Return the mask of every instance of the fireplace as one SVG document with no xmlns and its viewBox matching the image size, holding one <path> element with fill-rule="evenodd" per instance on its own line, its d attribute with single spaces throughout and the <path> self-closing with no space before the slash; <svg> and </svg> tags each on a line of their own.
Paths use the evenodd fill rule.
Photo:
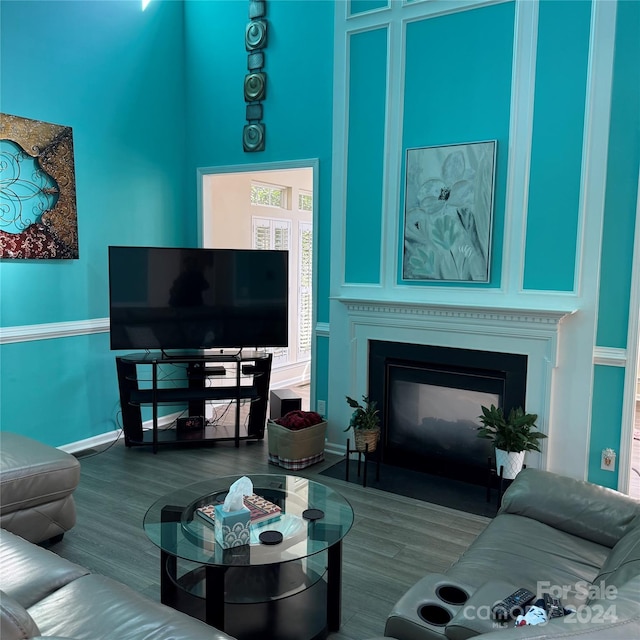
<svg viewBox="0 0 640 640">
<path fill-rule="evenodd" d="M 527 355 L 416 344 L 371 340 L 368 345 L 369 396 L 378 402 L 382 420 L 381 454 L 383 463 L 478 484 L 486 484 L 488 459 L 493 456 L 492 442 L 477 437 L 478 416 L 482 406 L 497 405 L 508 411 L 513 407 L 526 406 Z"/>
</svg>

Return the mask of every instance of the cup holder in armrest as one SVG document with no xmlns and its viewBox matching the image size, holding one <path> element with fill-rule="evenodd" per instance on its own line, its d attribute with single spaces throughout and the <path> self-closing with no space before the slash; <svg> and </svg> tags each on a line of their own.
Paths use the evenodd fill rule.
<svg viewBox="0 0 640 640">
<path fill-rule="evenodd" d="M 418 611 L 419 617 L 424 621 L 435 626 L 445 626 L 453 617 L 451 613 L 446 609 L 436 604 L 427 604 L 420 607 Z"/>
<path fill-rule="evenodd" d="M 394 638 L 413 638 L 423 640 L 447 640 L 446 632 L 453 619 L 458 615 L 472 598 L 475 588 L 444 574 L 428 574 L 407 591 L 395 605 L 385 624 L 385 635 Z"/>
<path fill-rule="evenodd" d="M 469 594 L 459 587 L 451 585 L 440 585 L 436 590 L 436 594 L 439 599 L 448 604 L 460 606 L 466 603 L 469 598 Z"/>
</svg>

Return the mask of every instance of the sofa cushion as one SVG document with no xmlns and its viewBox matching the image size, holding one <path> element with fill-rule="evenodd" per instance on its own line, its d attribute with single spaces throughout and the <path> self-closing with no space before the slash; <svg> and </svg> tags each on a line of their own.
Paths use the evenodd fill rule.
<svg viewBox="0 0 640 640">
<path fill-rule="evenodd" d="M 471 546 L 447 572 L 449 578 L 478 587 L 488 581 L 499 578 L 506 579 L 519 587 L 527 588 L 535 593 L 547 586 L 570 587 L 570 593 L 575 593 L 575 583 L 591 583 L 610 552 L 609 548 L 570 534 L 529 518 L 504 513 L 497 516 L 478 537 Z M 575 598 L 570 597 L 564 604 L 575 602 Z"/>
<path fill-rule="evenodd" d="M 65 452 L 22 435 L 3 431 L 0 435 L 0 490 L 2 497 L 0 512 L 4 515 L 20 509 L 28 508 L 62 499 L 72 493 L 78 485 L 80 474 L 80 464 L 76 458 Z"/>
<path fill-rule="evenodd" d="M 596 543 L 612 548 L 622 536 L 633 519 L 640 514 L 640 501 L 613 490 L 591 483 L 532 468 L 522 470 L 503 496 L 500 513 L 511 513 L 545 523 L 555 528 Z"/>
<path fill-rule="evenodd" d="M 38 628 L 26 609 L 12 598 L 2 591 L 0 591 L 0 637 L 3 640 L 25 640 L 40 635 Z"/>
<path fill-rule="evenodd" d="M 66 560 L 48 550 L 33 544 L 16 535 L 4 530 L 0 529 L 0 588 L 27 609 L 32 605 L 62 586 L 76 579 L 89 573 L 87 569 Z"/>
<path fill-rule="evenodd" d="M 126 586 L 104 576 L 92 574 L 73 581 L 32 606 L 29 612 L 38 625 L 43 636 L 57 635 L 70 637 L 76 640 L 96 640 L 102 638 L 122 640 L 138 640 L 145 638 L 156 640 L 230 640 L 229 636 L 187 615 L 151 600 Z"/>
<path fill-rule="evenodd" d="M 611 586 L 619 588 L 634 578 L 640 575 L 640 517 L 637 517 L 630 526 L 628 531 L 618 542 L 610 552 L 597 577 L 594 582 L 600 591 L 602 582 L 605 588 Z"/>
</svg>

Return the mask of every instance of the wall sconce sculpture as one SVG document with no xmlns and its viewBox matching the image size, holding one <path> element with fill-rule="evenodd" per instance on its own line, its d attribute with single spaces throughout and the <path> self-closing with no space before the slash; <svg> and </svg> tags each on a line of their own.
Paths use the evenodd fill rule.
<svg viewBox="0 0 640 640">
<path fill-rule="evenodd" d="M 78 240 L 75 177 L 72 128 L 6 114 L 0 115 L 0 258 L 27 259 L 78 259 Z"/>
<path fill-rule="evenodd" d="M 266 97 L 266 90 L 267 76 L 263 70 L 265 61 L 264 51 L 267 43 L 268 24 L 265 18 L 266 14 L 266 0 L 249 0 L 249 15 L 250 21 L 245 28 L 245 47 L 248 53 L 247 65 L 248 73 L 245 77 L 244 84 L 244 97 L 246 104 L 246 119 L 248 123 L 243 128 L 243 149 L 247 152 L 263 151 L 265 147 L 265 125 L 261 121 L 263 117 L 263 107 L 262 102 Z"/>
</svg>

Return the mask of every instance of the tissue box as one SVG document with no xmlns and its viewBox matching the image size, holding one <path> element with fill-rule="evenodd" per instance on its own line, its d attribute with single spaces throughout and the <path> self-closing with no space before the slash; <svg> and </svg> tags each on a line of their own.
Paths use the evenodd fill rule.
<svg viewBox="0 0 640 640">
<path fill-rule="evenodd" d="M 216 542 L 224 549 L 245 545 L 250 543 L 250 532 L 249 528 L 250 520 L 250 512 L 248 508 L 244 507 L 242 509 L 234 511 L 224 511 L 221 505 L 215 505 L 214 533 Z"/>
</svg>

